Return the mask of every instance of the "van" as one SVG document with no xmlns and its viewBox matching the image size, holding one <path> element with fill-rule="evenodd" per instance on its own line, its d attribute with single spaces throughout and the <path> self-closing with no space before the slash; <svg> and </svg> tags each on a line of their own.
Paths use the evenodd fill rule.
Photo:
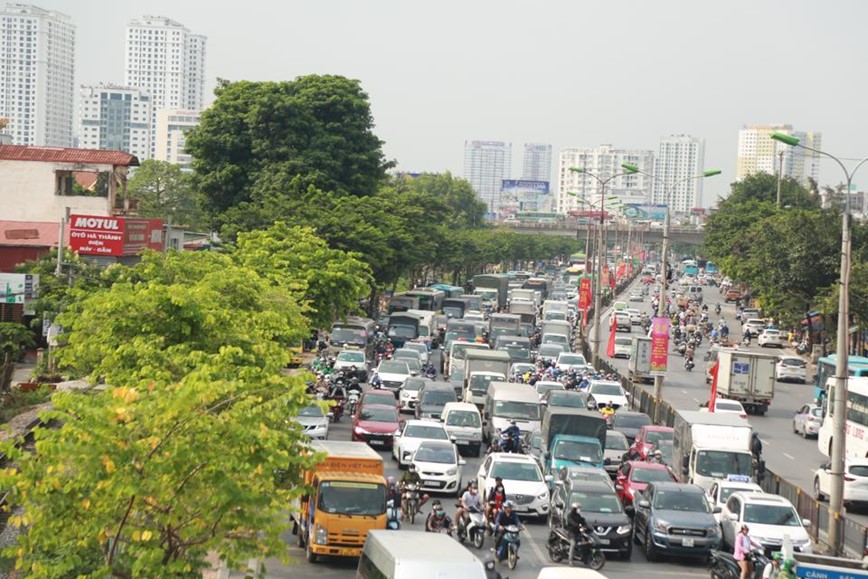
<svg viewBox="0 0 868 579">
<path fill-rule="evenodd" d="M 373 530 L 368 533 L 359 561 L 356 573 L 356 579 L 486 579 L 486 573 L 482 561 L 462 545 L 446 534 L 404 530 L 397 532 L 386 530 Z"/>
<path fill-rule="evenodd" d="M 605 579 L 606 576 L 597 571 L 589 569 L 575 568 L 561 567 L 543 567 L 540 571 L 536 579 Z"/>
<path fill-rule="evenodd" d="M 490 443 L 499 433 L 509 427 L 510 422 L 514 420 L 522 432 L 531 432 L 541 428 L 541 417 L 539 397 L 535 390 L 524 384 L 501 382 L 491 382 L 483 411 L 483 436 L 486 443 Z"/>
<path fill-rule="evenodd" d="M 441 415 L 441 419 L 447 432 L 460 451 L 471 455 L 480 456 L 482 447 L 482 422 L 480 413 L 475 404 L 464 402 L 449 402 L 444 407 Z"/>
<path fill-rule="evenodd" d="M 447 403 L 457 401 L 455 390 L 451 384 L 444 382 L 435 382 L 431 381 L 425 383 L 420 389 L 418 395 L 418 400 L 415 409 L 416 419 L 423 419 L 439 421 L 443 410 Z"/>
</svg>

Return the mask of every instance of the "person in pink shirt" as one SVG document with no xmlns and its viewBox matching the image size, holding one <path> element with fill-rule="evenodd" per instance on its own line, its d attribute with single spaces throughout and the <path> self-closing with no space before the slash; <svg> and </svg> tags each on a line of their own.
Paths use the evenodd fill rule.
<svg viewBox="0 0 868 579">
<path fill-rule="evenodd" d="M 740 579 L 747 579 L 750 573 L 751 563 L 747 555 L 750 553 L 752 546 L 762 548 L 762 545 L 749 536 L 749 526 L 742 524 L 739 534 L 736 535 L 734 542 L 734 550 L 733 557 L 737 562 L 741 570 Z"/>
</svg>

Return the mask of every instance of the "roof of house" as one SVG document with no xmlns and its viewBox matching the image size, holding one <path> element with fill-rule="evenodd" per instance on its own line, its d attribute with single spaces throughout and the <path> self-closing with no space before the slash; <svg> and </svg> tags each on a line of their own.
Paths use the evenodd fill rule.
<svg viewBox="0 0 868 579">
<path fill-rule="evenodd" d="M 6 160 L 92 164 L 123 166 L 138 166 L 139 162 L 136 156 L 122 151 L 48 147 L 41 147 L 14 145 L 0 145 L 0 160 Z"/>
<path fill-rule="evenodd" d="M 0 221 L 0 246 L 19 246 L 52 247 L 57 245 L 60 232 L 59 222 L 4 221 Z"/>
</svg>

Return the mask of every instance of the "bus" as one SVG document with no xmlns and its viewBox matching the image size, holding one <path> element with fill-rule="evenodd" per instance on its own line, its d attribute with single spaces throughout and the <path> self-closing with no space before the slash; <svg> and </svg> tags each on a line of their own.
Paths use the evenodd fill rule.
<svg viewBox="0 0 868 579">
<path fill-rule="evenodd" d="M 522 223 L 556 223 L 563 222 L 565 218 L 564 214 L 556 213 L 532 212 L 519 212 L 516 216 L 517 220 Z"/>
<path fill-rule="evenodd" d="M 413 309 L 425 310 L 433 312 L 440 312 L 442 309 L 442 303 L 446 296 L 444 291 L 428 288 L 417 288 L 406 292 L 402 295 L 419 298 L 419 303 L 418 308 Z"/>
<path fill-rule="evenodd" d="M 855 376 L 848 379 L 847 390 L 845 434 L 845 453 L 847 458 L 868 458 L 868 376 Z M 827 457 L 831 456 L 831 449 L 834 426 L 834 403 L 837 393 L 837 386 L 833 378 L 828 384 L 829 394 L 828 404 L 824 405 L 823 421 L 818 434 L 818 450 Z"/>
<path fill-rule="evenodd" d="M 681 264 L 681 268 L 683 275 L 688 276 L 697 276 L 699 272 L 699 268 L 696 261 L 691 259 L 685 259 Z"/>
<path fill-rule="evenodd" d="M 827 396 L 826 387 L 828 379 L 835 377 L 836 365 L 836 355 L 832 354 L 820 358 L 817 363 L 817 373 L 815 378 L 814 391 L 814 399 L 819 406 L 824 406 Z M 848 356 L 848 377 L 863 376 L 868 377 L 868 357 L 856 356 Z"/>
</svg>

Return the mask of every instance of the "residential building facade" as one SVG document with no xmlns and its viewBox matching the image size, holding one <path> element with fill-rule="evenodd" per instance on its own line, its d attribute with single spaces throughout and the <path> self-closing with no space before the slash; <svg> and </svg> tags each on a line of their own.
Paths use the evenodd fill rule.
<svg viewBox="0 0 868 579">
<path fill-rule="evenodd" d="M 11 135 L 15 144 L 43 146 L 68 147 L 73 146 L 74 104 L 74 74 L 75 28 L 70 18 L 64 14 L 24 4 L 8 3 L 0 12 L 0 117 L 8 119 L 6 132 Z"/>
<path fill-rule="evenodd" d="M 704 141 L 688 135 L 671 135 L 660 139 L 659 147 L 655 160 L 653 174 L 658 178 L 653 181 L 654 188 L 651 200 L 652 204 L 669 205 L 671 212 L 687 214 L 694 208 L 704 207 L 703 190 L 703 179 L 694 177 L 704 172 Z"/>
<path fill-rule="evenodd" d="M 201 115 L 199 111 L 191 110 L 180 110 L 162 109 L 157 112 L 155 140 L 155 158 L 164 161 L 179 165 L 186 170 L 191 169 L 192 157 L 185 151 L 186 132 L 200 123 Z"/>
<path fill-rule="evenodd" d="M 152 101 L 149 93 L 140 89 L 110 85 L 82 86 L 80 94 L 79 135 L 79 147 L 87 149 L 119 150 L 127 152 L 142 160 L 151 158 L 151 131 Z"/>
<path fill-rule="evenodd" d="M 636 149 L 617 149 L 607 144 L 594 148 L 584 148 L 566 149 L 560 152 L 558 166 L 558 190 L 555 210 L 559 213 L 566 214 L 572 211 L 599 211 L 601 194 L 599 180 L 604 181 L 619 173 L 623 173 L 622 164 L 627 163 L 635 165 L 641 170 L 652 174 L 654 166 L 654 152 L 650 150 Z M 648 204 L 653 192 L 653 179 L 647 175 L 640 173 L 618 176 L 607 183 L 605 197 L 617 197 L 621 204 Z M 571 171 L 570 168 L 582 168 L 587 172 L 581 173 Z"/>
<path fill-rule="evenodd" d="M 809 178 L 819 183 L 820 155 L 814 152 L 801 147 L 791 147 L 770 138 L 772 132 L 779 132 L 799 138 L 801 144 L 816 149 L 822 149 L 821 132 L 796 131 L 790 124 L 769 124 L 767 125 L 749 125 L 739 131 L 737 168 L 737 180 L 742 180 L 749 175 L 761 172 L 775 174 L 781 172 L 784 177 L 791 177 L 806 185 Z"/>
<path fill-rule="evenodd" d="M 496 141 L 465 141 L 464 168 L 464 176 L 470 183 L 480 200 L 486 203 L 489 213 L 498 213 L 503 202 L 501 194 L 503 180 L 510 178 L 511 168 L 511 143 Z"/>
<path fill-rule="evenodd" d="M 525 143 L 524 148 L 522 180 L 531 181 L 540 181 L 551 182 L 552 153 L 552 146 L 549 144 L 531 143 Z"/>
</svg>

